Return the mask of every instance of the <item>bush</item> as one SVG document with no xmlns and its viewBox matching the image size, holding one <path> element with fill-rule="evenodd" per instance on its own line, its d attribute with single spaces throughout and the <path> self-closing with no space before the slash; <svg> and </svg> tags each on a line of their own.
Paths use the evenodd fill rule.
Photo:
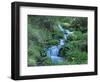
<svg viewBox="0 0 100 82">
<path fill-rule="evenodd" d="M 79 40 L 83 38 L 83 35 L 81 31 L 75 31 L 74 34 L 76 38 L 74 39 Z"/>
<path fill-rule="evenodd" d="M 52 37 L 55 39 L 59 39 L 64 38 L 63 32 L 59 31 L 55 31 L 52 33 Z"/>
<path fill-rule="evenodd" d="M 28 66 L 33 66 L 37 65 L 37 63 L 35 59 L 33 58 L 28 58 Z"/>
<path fill-rule="evenodd" d="M 48 40 L 48 45 L 58 45 L 59 44 L 59 40 L 54 39 L 49 41 Z"/>
<path fill-rule="evenodd" d="M 76 49 L 77 50 L 75 50 L 69 55 L 67 59 L 68 59 L 68 62 L 74 62 L 74 64 L 86 64 L 87 60 L 87 53 L 86 52 L 82 52 Z"/>
<path fill-rule="evenodd" d="M 68 50 L 69 52 L 69 47 L 65 46 L 64 46 L 60 49 L 59 54 L 59 56 L 64 57 L 66 58 L 67 56 Z"/>
<path fill-rule="evenodd" d="M 52 65 L 52 62 L 50 58 L 46 57 L 42 64 L 45 65 Z"/>
</svg>

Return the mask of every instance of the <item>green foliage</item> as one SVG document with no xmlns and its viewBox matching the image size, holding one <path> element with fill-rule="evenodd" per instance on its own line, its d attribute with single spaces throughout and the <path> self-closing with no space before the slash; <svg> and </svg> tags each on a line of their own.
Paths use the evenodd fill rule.
<svg viewBox="0 0 100 82">
<path fill-rule="evenodd" d="M 75 50 L 69 55 L 67 59 L 69 61 L 67 62 L 73 63 L 74 61 L 74 64 L 86 64 L 87 62 L 87 53 L 85 52 L 81 52 L 77 49 Z"/>
<path fill-rule="evenodd" d="M 69 50 L 69 47 L 65 46 L 63 46 L 60 50 L 59 54 L 60 54 L 61 57 L 65 57 L 66 59 L 67 55 L 67 51 Z"/>
<path fill-rule="evenodd" d="M 32 66 L 37 65 L 37 63 L 34 58 L 28 58 L 28 66 Z"/>
<path fill-rule="evenodd" d="M 57 25 L 60 24 L 64 27 L 62 28 L 68 29 L 74 32 L 73 33 L 73 34 L 68 37 L 67 41 L 65 41 L 65 45 L 61 48 L 59 52 L 59 56 L 64 58 L 64 60 L 65 61 L 61 62 L 58 61 L 56 65 L 65 65 L 80 64 L 86 64 L 88 59 L 87 42 L 87 17 L 73 17 L 57 16 L 44 16 L 32 15 L 28 15 L 28 66 L 41 66 L 50 65 L 54 65 L 56 64 L 53 64 L 50 58 L 48 58 L 46 50 L 49 47 L 53 45 L 58 45 L 60 40 L 60 39 L 64 38 L 63 32 L 61 32 Z"/>
<path fill-rule="evenodd" d="M 64 38 L 63 33 L 64 32 L 58 31 L 53 31 L 52 34 L 52 38 L 57 39 L 59 39 Z"/>
<path fill-rule="evenodd" d="M 46 65 L 52 65 L 52 62 L 50 58 L 46 57 L 44 62 L 41 64 Z"/>
<path fill-rule="evenodd" d="M 59 43 L 59 41 L 55 39 L 51 40 L 48 42 L 48 45 L 58 45 Z"/>
</svg>

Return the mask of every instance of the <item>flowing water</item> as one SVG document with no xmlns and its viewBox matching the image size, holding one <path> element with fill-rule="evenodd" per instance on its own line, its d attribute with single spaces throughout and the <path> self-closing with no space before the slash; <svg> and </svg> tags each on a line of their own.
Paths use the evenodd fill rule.
<svg viewBox="0 0 100 82">
<path fill-rule="evenodd" d="M 58 62 L 63 62 L 64 61 L 63 57 L 61 57 L 59 56 L 59 52 L 61 48 L 65 43 L 65 40 L 67 40 L 68 36 L 74 32 L 70 32 L 70 31 L 65 29 L 60 25 L 58 25 L 58 26 L 61 32 L 62 30 L 64 38 L 62 40 L 61 38 L 58 45 L 51 46 L 51 47 L 47 49 L 47 54 L 49 58 L 51 58 L 53 64 L 56 64 Z"/>
</svg>

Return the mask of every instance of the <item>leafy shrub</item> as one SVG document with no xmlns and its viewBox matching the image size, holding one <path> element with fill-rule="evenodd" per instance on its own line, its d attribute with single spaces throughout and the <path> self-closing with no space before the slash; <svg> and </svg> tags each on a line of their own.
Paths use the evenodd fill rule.
<svg viewBox="0 0 100 82">
<path fill-rule="evenodd" d="M 69 49 L 69 47 L 65 46 L 64 46 L 60 49 L 59 53 L 59 56 L 67 58 L 65 57 L 67 57 L 67 53 Z"/>
<path fill-rule="evenodd" d="M 74 34 L 76 36 L 76 40 L 79 40 L 83 38 L 82 36 L 83 36 L 82 32 L 80 31 L 75 31 Z"/>
<path fill-rule="evenodd" d="M 82 52 L 76 49 L 77 50 L 75 50 L 69 55 L 67 59 L 68 59 L 69 62 L 74 62 L 74 64 L 85 64 L 87 60 L 87 53 L 86 52 Z"/>
<path fill-rule="evenodd" d="M 42 64 L 45 65 L 52 65 L 53 64 L 50 58 L 46 57 Z"/>
<path fill-rule="evenodd" d="M 55 39 L 59 39 L 64 38 L 63 33 L 64 32 L 59 31 L 55 31 L 52 33 L 52 37 Z"/>
<path fill-rule="evenodd" d="M 35 59 L 33 58 L 28 58 L 28 66 L 33 66 L 37 65 L 37 63 Z"/>
<path fill-rule="evenodd" d="M 59 40 L 53 39 L 54 40 L 50 40 L 48 43 L 48 45 L 58 45 L 59 44 Z"/>
</svg>

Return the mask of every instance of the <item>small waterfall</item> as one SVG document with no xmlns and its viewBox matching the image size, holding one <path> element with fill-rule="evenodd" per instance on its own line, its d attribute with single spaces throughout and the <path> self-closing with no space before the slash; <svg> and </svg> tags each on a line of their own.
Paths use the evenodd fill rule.
<svg viewBox="0 0 100 82">
<path fill-rule="evenodd" d="M 65 42 L 64 39 L 60 39 L 60 41 L 59 45 L 63 46 Z"/>
<path fill-rule="evenodd" d="M 57 46 L 53 46 L 49 48 L 48 49 L 48 56 L 50 57 L 52 53 L 52 56 L 58 56 L 59 54 L 59 49 L 61 49 Z"/>
<path fill-rule="evenodd" d="M 64 31 L 64 30 L 60 24 L 58 26 L 60 30 L 60 31 Z"/>
<path fill-rule="evenodd" d="M 67 38 L 70 34 L 74 33 L 69 31 L 70 30 L 63 29 L 63 27 L 59 24 L 58 26 L 61 32 L 62 30 L 64 38 L 62 39 L 60 39 L 59 44 L 60 45 L 55 45 L 47 49 L 47 54 L 50 59 L 51 57 L 52 63 L 56 64 L 59 60 L 59 62 L 63 62 L 63 58 L 59 56 L 59 52 L 61 48 L 65 43 L 65 40 L 67 40 Z"/>
</svg>

